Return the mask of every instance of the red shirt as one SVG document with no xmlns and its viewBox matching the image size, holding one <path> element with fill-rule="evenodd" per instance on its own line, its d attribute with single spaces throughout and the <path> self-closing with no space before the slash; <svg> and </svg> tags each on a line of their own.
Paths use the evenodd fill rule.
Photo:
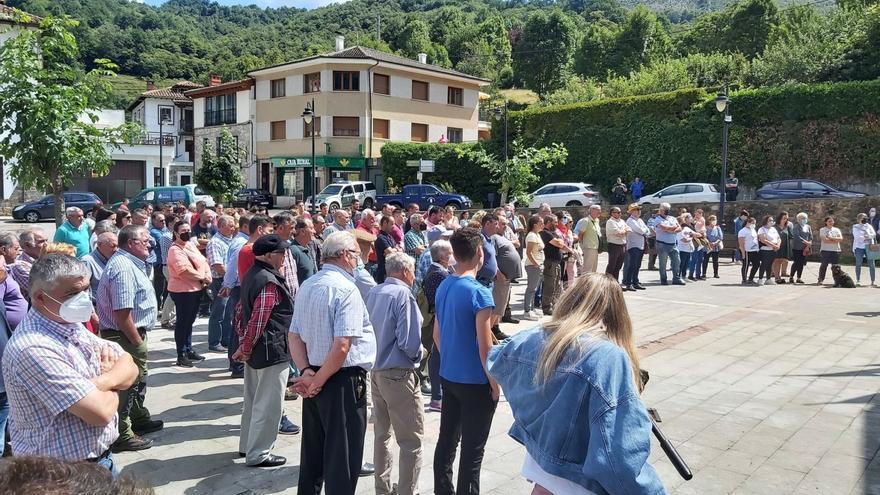
<svg viewBox="0 0 880 495">
<path fill-rule="evenodd" d="M 244 277 L 248 271 L 254 264 L 255 260 L 255 256 L 253 252 L 253 242 L 249 242 L 240 249 L 237 264 L 238 267 L 239 281 L 243 281 Z"/>
</svg>

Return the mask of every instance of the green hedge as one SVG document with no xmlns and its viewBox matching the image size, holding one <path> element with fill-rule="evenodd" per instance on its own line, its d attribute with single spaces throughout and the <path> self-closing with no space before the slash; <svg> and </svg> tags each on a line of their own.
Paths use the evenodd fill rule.
<svg viewBox="0 0 880 495">
<path fill-rule="evenodd" d="M 527 146 L 540 146 L 555 142 L 563 143 L 570 153 L 566 165 L 549 170 L 542 181 L 582 181 L 594 183 L 607 193 L 618 175 L 628 181 L 638 175 L 645 181 L 650 192 L 673 183 L 687 181 L 718 182 L 721 168 L 722 120 L 714 105 L 714 94 L 697 88 L 674 92 L 553 107 L 536 108 L 510 114 L 510 128 Z M 738 91 L 731 94 L 733 122 L 730 139 L 730 166 L 746 184 L 757 186 L 768 180 L 787 177 L 805 176 L 833 183 L 850 178 L 875 180 L 880 173 L 880 81 L 803 85 Z M 503 127 L 495 126 L 493 142 L 500 140 Z"/>
</svg>

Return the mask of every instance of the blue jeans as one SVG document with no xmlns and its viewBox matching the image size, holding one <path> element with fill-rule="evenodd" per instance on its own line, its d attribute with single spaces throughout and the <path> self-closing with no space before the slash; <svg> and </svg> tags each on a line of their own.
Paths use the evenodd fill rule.
<svg viewBox="0 0 880 495">
<path fill-rule="evenodd" d="M 429 379 L 431 383 L 431 401 L 437 401 L 442 400 L 442 393 L 440 371 L 440 354 L 435 345 L 428 359 L 428 365 Z"/>
<path fill-rule="evenodd" d="M 96 461 L 96 464 L 104 467 L 110 471 L 113 477 L 115 477 L 119 474 L 113 459 L 112 453 L 108 452 L 106 456 Z"/>
<path fill-rule="evenodd" d="M 644 249 L 635 248 L 627 249 L 627 260 L 626 267 L 624 272 L 623 285 L 627 286 L 636 285 L 641 285 L 638 276 L 644 253 Z"/>
<path fill-rule="evenodd" d="M 223 321 L 225 317 L 225 307 L 228 298 L 219 297 L 218 293 L 222 285 L 222 278 L 214 278 L 209 288 L 212 298 L 212 302 L 208 326 L 208 341 L 209 347 L 216 346 L 221 343 L 224 346 L 228 346 L 228 340 L 227 336 L 223 330 Z"/>
<path fill-rule="evenodd" d="M 228 298 L 224 309 L 223 324 L 223 335 L 229 343 L 227 347 L 228 351 L 229 368 L 231 372 L 244 373 L 244 364 L 232 360 L 232 355 L 237 351 L 239 343 L 237 334 L 232 330 L 232 320 L 235 308 L 240 300 L 241 287 L 239 286 L 232 289 Z"/>
<path fill-rule="evenodd" d="M 866 255 L 867 253 L 865 248 L 858 248 L 854 250 L 855 262 L 855 266 L 856 282 L 860 281 L 861 270 L 863 262 L 867 261 L 871 283 L 875 283 L 875 261 L 871 260 L 867 260 Z"/>
<path fill-rule="evenodd" d="M 699 278 L 705 275 L 702 270 L 703 264 L 703 260 L 706 253 L 702 249 L 698 249 L 692 253 L 689 262 L 689 276 L 695 278 Z"/>
<path fill-rule="evenodd" d="M 678 248 L 673 244 L 668 244 L 658 241 L 657 240 L 656 245 L 658 256 L 658 267 L 661 283 L 667 283 L 666 265 L 667 257 L 670 261 L 673 278 L 673 282 L 677 282 L 680 281 L 680 261 Z"/>
<path fill-rule="evenodd" d="M 8 401 L 6 392 L 0 392 L 0 456 L 4 455 L 5 443 L 5 437 L 6 427 L 10 412 L 10 407 Z"/>
</svg>

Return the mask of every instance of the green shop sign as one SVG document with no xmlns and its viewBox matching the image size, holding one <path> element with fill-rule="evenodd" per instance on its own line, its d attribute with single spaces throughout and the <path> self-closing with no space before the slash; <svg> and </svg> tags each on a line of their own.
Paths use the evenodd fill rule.
<svg viewBox="0 0 880 495">
<path fill-rule="evenodd" d="M 335 168 L 363 168 L 365 165 L 365 157 L 347 157 L 325 156 L 316 156 L 316 167 Z M 270 160 L 274 168 L 308 168 L 312 166 L 311 157 L 272 157 Z"/>
</svg>

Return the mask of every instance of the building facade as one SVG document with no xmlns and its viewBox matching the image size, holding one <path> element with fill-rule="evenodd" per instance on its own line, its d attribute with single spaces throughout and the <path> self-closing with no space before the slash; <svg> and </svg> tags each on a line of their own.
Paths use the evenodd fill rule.
<svg viewBox="0 0 880 495">
<path fill-rule="evenodd" d="M 362 47 L 345 48 L 341 35 L 337 40 L 337 51 L 249 72 L 254 81 L 257 183 L 278 196 L 281 202 L 312 195 L 311 164 L 313 137 L 318 191 L 336 180 L 372 180 L 380 190 L 385 184 L 381 169 L 381 147 L 390 141 L 435 142 L 458 142 L 477 141 L 480 132 L 479 109 L 480 90 L 488 81 L 455 71 L 428 64 L 424 53 L 417 61 Z M 314 104 L 314 122 L 308 125 L 303 117 L 304 109 Z"/>
</svg>

